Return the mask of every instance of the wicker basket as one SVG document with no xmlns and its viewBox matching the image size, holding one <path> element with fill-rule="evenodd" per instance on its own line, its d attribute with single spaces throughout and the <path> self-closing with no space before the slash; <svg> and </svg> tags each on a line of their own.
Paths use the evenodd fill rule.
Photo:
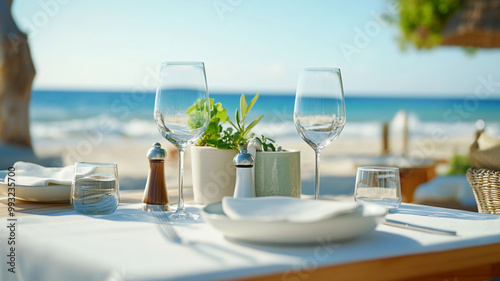
<svg viewBox="0 0 500 281">
<path fill-rule="evenodd" d="M 477 204 L 479 212 L 483 213 L 487 213 L 500 215 L 500 171 L 496 171 L 487 169 L 479 169 L 469 168 L 467 172 L 467 178 L 469 182 L 472 187 Z"/>
</svg>

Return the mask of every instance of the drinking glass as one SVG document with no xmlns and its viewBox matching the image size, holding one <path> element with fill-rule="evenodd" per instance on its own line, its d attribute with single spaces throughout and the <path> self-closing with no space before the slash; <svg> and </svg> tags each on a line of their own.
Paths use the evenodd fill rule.
<svg viewBox="0 0 500 281">
<path fill-rule="evenodd" d="M 310 68 L 305 68 L 300 74 L 298 82 L 295 100 L 294 115 L 294 121 L 297 131 L 304 141 L 312 147 L 315 152 L 315 199 L 319 199 L 319 193 L 320 177 L 319 168 L 320 154 L 322 150 L 336 139 L 342 131 L 346 121 L 345 103 L 340 69 L 336 68 L 320 67 L 312 67 Z"/>
<path fill-rule="evenodd" d="M 177 210 L 168 217 L 174 221 L 193 221 L 198 219 L 198 217 L 185 210 L 184 205 L 183 193 L 184 153 L 186 147 L 193 143 L 202 136 L 208 125 L 210 117 L 210 105 L 207 86 L 205 70 L 203 62 L 164 62 L 161 67 L 159 82 L 156 95 L 154 114 L 155 121 L 161 134 L 179 150 L 179 196 Z M 195 104 L 195 110 L 192 109 Z"/>
<path fill-rule="evenodd" d="M 391 210 L 397 209 L 400 205 L 401 201 L 401 193 L 399 169 L 394 167 L 384 167 L 369 166 L 365 167 L 358 167 L 356 179 L 355 196 L 355 201 L 360 201 L 374 203 L 382 205 Z"/>
<path fill-rule="evenodd" d="M 119 204 L 119 187 L 117 165 L 113 163 L 83 162 L 76 162 L 75 169 L 74 179 L 72 183 L 71 196 L 71 203 L 75 211 L 85 214 L 98 215 L 104 215 L 113 213 Z"/>
</svg>

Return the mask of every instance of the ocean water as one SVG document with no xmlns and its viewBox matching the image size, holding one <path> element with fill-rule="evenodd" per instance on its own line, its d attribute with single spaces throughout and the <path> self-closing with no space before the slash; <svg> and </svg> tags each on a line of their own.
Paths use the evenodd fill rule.
<svg viewBox="0 0 500 281">
<path fill-rule="evenodd" d="M 52 144 L 56 145 L 62 142 L 70 142 L 83 138 L 93 138 L 102 143 L 119 139 L 136 139 L 160 137 L 158 130 L 153 119 L 155 93 L 108 92 L 88 91 L 33 91 L 30 106 L 31 132 L 34 144 L 47 145 Z M 487 133 L 500 137 L 500 99 L 482 99 L 473 95 L 457 98 L 427 98 L 375 97 L 350 96 L 346 93 L 346 125 L 340 137 L 345 139 L 354 138 L 379 138 L 382 132 L 381 128 L 384 123 L 390 124 L 390 134 L 401 134 L 405 113 L 407 114 L 410 137 L 431 137 L 437 134 L 453 137 L 469 137 L 474 134 L 477 120 L 485 121 Z M 294 93 L 285 93 L 275 94 L 261 93 L 257 102 L 247 118 L 248 122 L 261 115 L 265 116 L 253 131 L 258 135 L 262 134 L 278 140 L 300 139 L 293 123 Z M 227 108 L 230 119 L 234 121 L 234 112 L 239 105 L 240 93 L 210 93 L 210 97 Z M 254 93 L 245 93 L 249 102 Z"/>
</svg>

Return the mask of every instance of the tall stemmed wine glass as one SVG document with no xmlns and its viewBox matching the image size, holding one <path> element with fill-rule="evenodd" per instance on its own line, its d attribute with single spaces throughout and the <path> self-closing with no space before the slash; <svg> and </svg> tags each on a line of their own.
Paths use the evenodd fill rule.
<svg viewBox="0 0 500 281">
<path fill-rule="evenodd" d="M 179 152 L 179 197 L 177 210 L 168 217 L 174 221 L 193 221 L 199 218 L 184 209 L 183 190 L 184 154 L 186 147 L 195 142 L 204 132 L 209 123 L 210 115 L 209 110 L 210 106 L 204 64 L 203 62 L 166 62 L 161 65 L 160 76 L 156 96 L 154 113 L 155 121 L 162 136 L 178 148 Z M 196 110 L 189 110 L 196 102 Z"/>
<path fill-rule="evenodd" d="M 319 199 L 319 185 L 320 179 L 319 166 L 320 154 L 322 150 L 336 139 L 342 131 L 346 121 L 345 105 L 341 75 L 340 69 L 336 68 L 318 67 L 312 67 L 310 68 L 305 68 L 300 74 L 297 87 L 294 111 L 294 122 L 297 130 L 302 139 L 314 149 L 315 153 L 315 199 Z"/>
</svg>

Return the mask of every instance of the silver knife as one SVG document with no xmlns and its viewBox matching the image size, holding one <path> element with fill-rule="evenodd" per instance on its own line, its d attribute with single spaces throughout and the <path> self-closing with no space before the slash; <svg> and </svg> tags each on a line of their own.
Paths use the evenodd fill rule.
<svg viewBox="0 0 500 281">
<path fill-rule="evenodd" d="M 408 229 L 425 232 L 429 233 L 446 235 L 455 236 L 457 235 L 456 231 L 448 230 L 417 225 L 390 219 L 386 219 L 384 223 L 386 225 Z"/>
</svg>

